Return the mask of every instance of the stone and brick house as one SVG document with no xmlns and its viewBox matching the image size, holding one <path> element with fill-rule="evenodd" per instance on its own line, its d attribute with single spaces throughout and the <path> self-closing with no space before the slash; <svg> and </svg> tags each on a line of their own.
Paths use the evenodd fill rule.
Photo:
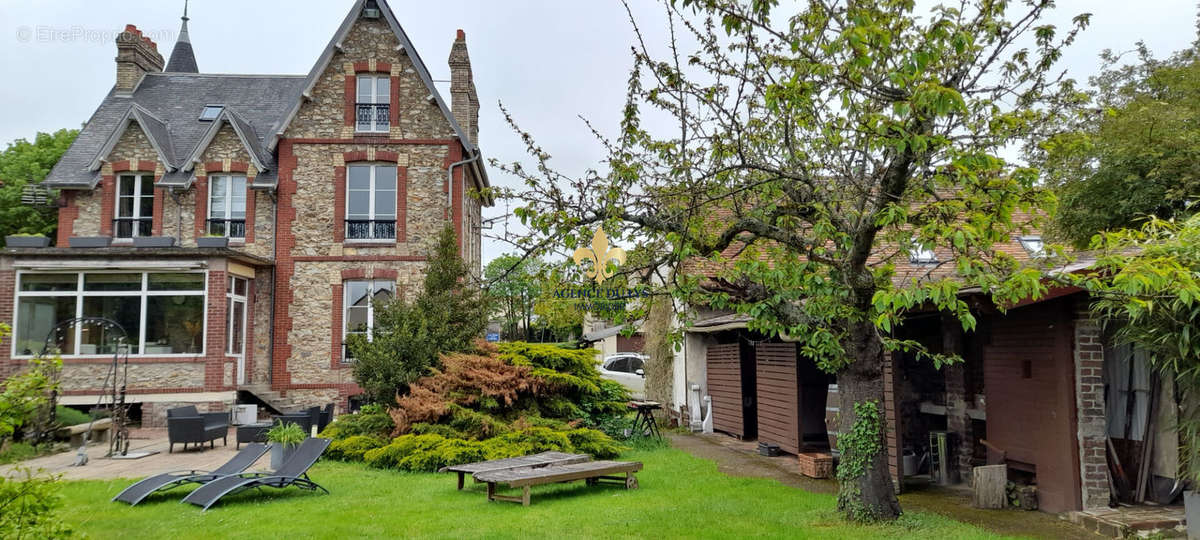
<svg viewBox="0 0 1200 540">
<path fill-rule="evenodd" d="M 347 332 L 368 332 L 372 325 L 372 298 L 413 295 L 423 280 L 426 257 L 440 230 L 450 223 L 458 235 L 462 256 L 476 273 L 480 264 L 480 219 L 488 181 L 477 139 L 479 106 L 463 31 L 459 30 L 450 50 L 450 101 L 443 100 L 427 68 L 385 0 L 357 0 L 307 75 L 212 74 L 200 72 L 189 37 L 187 14 L 169 60 L 165 61 L 156 44 L 130 24 L 116 39 L 116 83 L 44 182 L 61 193 L 56 247 L 4 250 L 0 255 L 0 321 L 12 325 L 12 340 L 0 346 L 0 375 L 15 371 L 41 349 L 49 331 L 59 322 L 78 317 L 106 317 L 119 323 L 128 336 L 128 401 L 138 404 L 145 425 L 160 423 L 166 408 L 184 402 L 223 410 L 248 394 L 279 408 L 336 401 L 342 407 L 358 392 L 342 342 Z M 63 402 L 82 405 L 96 402 L 113 357 L 113 329 L 78 324 L 55 338 L 63 354 Z M 67 247 L 87 237 L 112 239 L 108 248 Z"/>
</svg>

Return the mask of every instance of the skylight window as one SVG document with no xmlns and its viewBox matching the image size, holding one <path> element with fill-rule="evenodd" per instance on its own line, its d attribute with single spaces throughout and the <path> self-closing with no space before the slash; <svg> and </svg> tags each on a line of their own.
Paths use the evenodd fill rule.
<svg viewBox="0 0 1200 540">
<path fill-rule="evenodd" d="M 910 262 L 916 264 L 921 264 L 934 263 L 938 262 L 935 252 L 931 249 L 924 246 L 914 237 L 910 251 Z"/>
<path fill-rule="evenodd" d="M 1028 252 L 1031 257 L 1039 258 L 1045 256 L 1044 247 L 1044 242 L 1040 236 L 1023 236 L 1018 240 L 1024 249 Z"/>
<path fill-rule="evenodd" d="M 223 109 L 223 105 L 206 105 L 199 116 L 199 120 L 204 121 L 213 121 L 219 116 Z"/>
</svg>

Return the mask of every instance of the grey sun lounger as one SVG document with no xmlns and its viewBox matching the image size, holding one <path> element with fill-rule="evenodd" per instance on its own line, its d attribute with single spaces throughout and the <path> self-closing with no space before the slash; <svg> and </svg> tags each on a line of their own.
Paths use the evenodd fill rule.
<svg viewBox="0 0 1200 540">
<path fill-rule="evenodd" d="M 188 494 L 182 501 L 199 506 L 206 510 L 226 495 L 252 488 L 271 487 L 281 489 L 291 486 L 314 491 L 318 489 L 329 494 L 327 489 L 310 480 L 307 475 L 308 469 L 312 467 L 330 444 L 330 439 L 310 438 L 305 440 L 283 464 L 278 470 L 268 473 L 247 473 L 235 474 L 215 479 Z"/>
<path fill-rule="evenodd" d="M 464 484 L 464 475 L 469 474 L 474 475 L 481 472 L 525 468 L 535 468 L 563 464 L 570 464 L 591 461 L 591 457 L 586 454 L 574 454 L 552 451 L 513 458 L 486 461 L 450 466 L 441 468 L 438 472 L 456 472 L 458 477 L 457 488 L 462 491 Z"/>
<path fill-rule="evenodd" d="M 167 472 L 146 478 L 129 486 L 111 500 L 136 505 L 148 496 L 158 491 L 167 490 L 186 484 L 193 483 L 204 484 L 221 477 L 243 472 L 257 461 L 269 449 L 265 444 L 254 443 L 243 448 L 228 461 L 220 467 L 212 471 L 192 470 Z"/>
</svg>

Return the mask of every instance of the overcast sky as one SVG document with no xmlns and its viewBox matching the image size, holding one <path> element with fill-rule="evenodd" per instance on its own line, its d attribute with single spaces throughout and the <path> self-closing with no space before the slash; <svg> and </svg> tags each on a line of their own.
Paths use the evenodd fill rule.
<svg viewBox="0 0 1200 540">
<path fill-rule="evenodd" d="M 391 0 L 391 5 L 436 80 L 450 78 L 446 61 L 457 28 L 465 29 L 481 104 L 480 143 L 487 156 L 509 161 L 525 158 L 521 143 L 505 124 L 497 105 L 501 100 L 566 171 L 580 171 L 596 164 L 603 155 L 579 118 L 581 114 L 609 132 L 615 129 L 627 79 L 633 35 L 620 0 Z M 66 127 L 77 127 L 86 121 L 115 80 L 115 35 L 128 23 L 135 24 L 168 55 L 177 35 L 183 0 L 58 0 L 52 1 L 0 0 L 0 69 L 5 81 L 0 87 L 0 143 Z M 306 74 L 352 4 L 352 0 L 192 0 L 189 31 L 201 72 Z M 1061 65 L 1081 82 L 1097 71 L 1101 49 L 1126 50 L 1141 39 L 1159 56 L 1188 46 L 1195 37 L 1195 0 L 1062 0 L 1049 22 L 1063 25 L 1079 12 L 1093 12 L 1092 25 L 1065 55 Z M 666 34 L 660 7 L 652 0 L 631 0 L 649 41 L 662 43 Z M 503 252 L 504 247 L 485 241 L 485 261 Z M 512 181 L 491 169 L 493 184 Z M 484 212 L 486 216 L 505 212 L 502 206 Z"/>
</svg>

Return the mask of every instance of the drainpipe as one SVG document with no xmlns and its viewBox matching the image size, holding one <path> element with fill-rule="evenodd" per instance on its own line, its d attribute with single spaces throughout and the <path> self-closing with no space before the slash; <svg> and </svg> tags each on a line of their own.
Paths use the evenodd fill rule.
<svg viewBox="0 0 1200 540">
<path fill-rule="evenodd" d="M 477 152 L 474 157 L 459 161 L 450 164 L 447 170 L 448 196 L 447 204 L 450 210 L 449 217 L 452 223 L 454 209 L 453 176 L 453 168 L 478 161 L 482 154 Z M 461 253 L 463 238 L 458 238 L 457 240 Z M 459 208 L 460 212 L 463 209 Z"/>
</svg>

